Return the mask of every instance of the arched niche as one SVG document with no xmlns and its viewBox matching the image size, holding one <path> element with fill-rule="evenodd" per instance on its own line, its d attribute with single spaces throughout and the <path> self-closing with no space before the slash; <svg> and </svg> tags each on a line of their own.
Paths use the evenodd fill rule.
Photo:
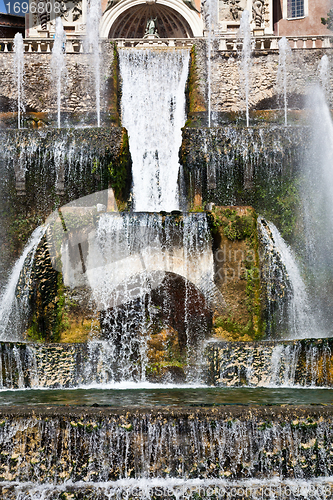
<svg viewBox="0 0 333 500">
<path fill-rule="evenodd" d="M 203 35 L 203 23 L 198 13 L 190 8 L 181 0 L 159 0 L 155 2 L 148 2 L 141 0 L 122 0 L 111 9 L 105 12 L 102 17 L 100 29 L 101 36 L 105 38 L 143 38 L 147 24 L 148 19 L 157 19 L 158 34 L 162 38 L 191 38 Z"/>
</svg>

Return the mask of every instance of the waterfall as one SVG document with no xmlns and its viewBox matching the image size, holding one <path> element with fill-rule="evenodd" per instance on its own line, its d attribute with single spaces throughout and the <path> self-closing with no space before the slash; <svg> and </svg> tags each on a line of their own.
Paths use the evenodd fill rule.
<svg viewBox="0 0 333 500">
<path fill-rule="evenodd" d="M 281 80 L 282 84 L 284 99 L 284 105 L 285 125 L 286 127 L 288 122 L 287 117 L 288 106 L 287 97 L 287 60 L 291 55 L 291 49 L 288 41 L 286 37 L 282 37 L 279 41 L 278 46 L 279 44 L 279 59 L 278 74 L 277 81 Z"/>
<path fill-rule="evenodd" d="M 239 32 L 239 37 L 241 38 L 242 42 L 241 61 L 240 66 L 242 74 L 243 83 L 245 95 L 246 115 L 246 124 L 249 128 L 249 103 L 250 81 L 251 59 L 252 46 L 251 35 L 250 18 L 250 14 L 248 10 L 244 10 L 241 18 Z"/>
<path fill-rule="evenodd" d="M 318 324 L 324 332 L 324 336 L 331 336 L 333 316 L 332 312 L 333 246 L 333 206 L 332 202 L 333 196 L 333 124 L 330 111 L 326 101 L 323 88 L 318 85 L 313 88 L 308 101 L 310 112 L 310 119 L 311 133 L 306 158 L 302 165 L 303 183 L 300 190 L 304 211 L 305 245 L 303 253 L 308 267 L 310 290 Z"/>
<path fill-rule="evenodd" d="M 17 261 L 11 273 L 7 284 L 0 298 L 0 339 L 18 340 L 22 332 L 22 328 L 27 310 L 30 278 L 32 267 L 36 250 L 46 230 L 45 226 L 40 226 L 34 231 L 21 256 Z M 26 267 L 25 284 L 23 290 L 20 290 L 20 299 L 17 298 L 17 287 L 22 271 Z"/>
<path fill-rule="evenodd" d="M 22 128 L 21 127 L 21 114 L 24 110 L 23 98 L 24 98 L 23 84 L 24 72 L 24 46 L 22 34 L 16 33 L 14 40 L 14 66 L 15 76 L 17 91 L 17 99 L 18 121 L 18 129 Z"/>
<path fill-rule="evenodd" d="M 57 98 L 57 124 L 58 128 L 60 128 L 61 92 L 62 84 L 66 70 L 66 66 L 64 48 L 65 41 L 66 37 L 61 19 L 60 17 L 57 17 L 56 22 L 56 27 L 54 43 L 52 50 L 51 68 L 52 72 L 52 77 L 56 84 Z"/>
<path fill-rule="evenodd" d="M 327 96 L 329 88 L 330 70 L 330 66 L 328 57 L 325 53 L 325 55 L 323 55 L 318 66 L 318 74 L 321 86 L 325 95 L 326 96 Z"/>
<path fill-rule="evenodd" d="M 123 126 L 128 130 L 130 150 L 133 164 L 133 194 L 134 210 L 139 211 L 171 211 L 179 208 L 178 189 L 177 183 L 179 167 L 178 154 L 182 139 L 181 130 L 185 123 L 185 86 L 188 72 L 189 60 L 189 51 L 185 49 L 119 49 L 119 59 L 122 82 L 122 98 L 121 105 Z"/>
<path fill-rule="evenodd" d="M 214 0 L 202 0 L 201 5 L 201 11 L 204 21 L 205 26 L 205 30 L 207 33 L 207 99 L 207 103 L 208 111 L 207 109 L 208 119 L 208 127 L 211 128 L 211 120 L 212 116 L 211 107 L 211 93 L 212 81 L 211 83 L 212 75 L 212 50 L 214 46 L 214 31 L 217 24 L 216 12 L 218 12 L 218 8 Z"/>
<path fill-rule="evenodd" d="M 276 487 L 288 481 L 296 488 L 299 483 L 309 487 L 316 477 L 318 482 L 328 480 L 331 473 L 332 411 L 329 407 L 320 411 L 309 406 L 306 411 L 292 407 L 236 408 L 194 409 L 190 411 L 179 408 L 169 410 L 165 408 L 132 411 L 106 408 L 62 408 L 60 412 L 53 408 L 29 410 L 2 410 L 0 441 L 2 453 L 0 488 L 37 488 L 37 484 L 44 491 L 53 484 L 53 491 L 86 489 L 86 493 L 77 498 L 161 498 L 198 498 L 231 498 L 235 495 L 221 496 L 201 489 L 200 497 L 194 486 L 215 486 L 231 490 L 235 484 L 256 487 L 269 484 Z M 138 495 L 144 487 L 157 489 L 143 496 Z M 171 493 L 157 492 L 158 486 L 171 487 Z M 258 498 L 284 498 L 284 496 L 260 496 L 257 490 Z M 186 492 L 181 488 L 190 486 L 194 489 Z M 237 498 L 257 498 L 240 494 Z M 299 496 L 289 496 L 285 498 L 307 498 Z M 112 494 L 104 496 L 103 490 Z M 34 498 L 58 498 L 52 496 Z"/>
<path fill-rule="evenodd" d="M 100 115 L 100 65 L 99 26 L 101 15 L 101 4 L 99 0 L 91 0 L 88 4 L 87 16 L 86 31 L 86 38 L 85 43 L 87 52 L 92 51 L 91 58 L 94 72 L 95 88 L 96 104 L 97 126 L 99 128 L 101 124 Z"/>
<path fill-rule="evenodd" d="M 92 231 L 88 237 L 89 247 L 85 264 L 87 281 L 92 290 L 92 296 L 101 314 L 102 330 L 109 343 L 106 351 L 110 361 L 110 377 L 119 380 L 145 380 L 146 370 L 149 360 L 149 339 L 157 324 L 167 330 L 171 324 L 180 336 L 178 340 L 180 351 L 186 349 L 188 358 L 198 358 L 193 350 L 202 341 L 208 326 L 204 317 L 207 313 L 206 304 L 216 300 L 213 272 L 213 261 L 208 224 L 204 214 L 185 214 L 178 223 L 172 216 L 144 213 L 126 213 L 112 214 L 108 213 L 100 216 L 96 231 Z M 194 312 L 192 303 L 197 294 L 202 294 L 202 307 Z M 68 275 L 73 276 L 75 272 L 67 271 L 64 275 L 65 284 Z M 101 345 L 95 344 L 99 352 Z M 175 303 L 175 292 L 178 298 Z"/>
<path fill-rule="evenodd" d="M 236 498 L 241 499 L 247 498 L 253 500 L 273 499 L 286 500 L 306 500 L 310 498 L 314 500 L 323 500 L 331 490 L 331 478 L 295 479 L 261 479 L 230 481 L 223 479 L 216 480 L 194 479 L 162 478 L 154 479 L 140 478 L 142 479 L 122 479 L 115 481 L 94 483 L 90 481 L 83 481 L 72 484 L 55 485 L 51 483 L 43 483 L 37 486 L 29 482 L 15 483 L 10 486 L 11 500 L 52 500 L 56 498 L 69 498 L 74 495 L 80 498 L 93 498 L 97 500 L 111 499 L 124 500 L 128 498 L 150 500 L 162 499 L 193 500 L 197 498 L 204 498 L 208 500 Z M 7 492 L 8 482 L 0 483 L 0 491 Z"/>
<path fill-rule="evenodd" d="M 258 223 L 259 237 L 264 245 L 263 256 L 263 260 L 267 262 L 264 266 L 264 274 L 263 278 L 267 285 L 267 299 L 269 304 L 269 317 L 275 321 L 277 333 L 292 338 L 310 338 L 319 336 L 318 330 L 316 331 L 314 322 L 305 285 L 303 281 L 295 259 L 290 248 L 283 239 L 274 224 L 259 219 Z M 277 312 L 271 306 L 274 302 Z"/>
<path fill-rule="evenodd" d="M 220 387 L 250 387 L 299 388 L 332 387 L 333 379 L 330 368 L 332 361 L 332 343 L 330 339 L 304 339 L 291 341 L 264 341 L 253 343 L 243 343 L 233 344 L 226 342 L 207 341 L 206 357 L 210 363 L 207 380 L 214 385 Z"/>
</svg>

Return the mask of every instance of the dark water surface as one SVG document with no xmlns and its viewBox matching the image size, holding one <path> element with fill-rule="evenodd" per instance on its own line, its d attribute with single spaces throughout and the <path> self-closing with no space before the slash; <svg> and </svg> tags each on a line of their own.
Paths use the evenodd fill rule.
<svg viewBox="0 0 333 500">
<path fill-rule="evenodd" d="M 0 391 L 0 405 L 47 405 L 93 406 L 131 407 L 178 406 L 193 407 L 197 406 L 244 405 L 251 405 L 255 404 L 264 405 L 297 404 L 301 405 L 316 404 L 333 404 L 333 389 L 305 388 L 227 388 L 205 387 L 194 388 L 190 387 L 151 387 L 125 388 L 94 388 L 38 390 L 34 389 L 18 390 L 8 390 Z"/>
</svg>

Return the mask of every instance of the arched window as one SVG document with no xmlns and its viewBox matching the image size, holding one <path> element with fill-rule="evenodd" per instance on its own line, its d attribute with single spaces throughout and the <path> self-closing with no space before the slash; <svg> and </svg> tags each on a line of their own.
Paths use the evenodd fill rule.
<svg viewBox="0 0 333 500">
<path fill-rule="evenodd" d="M 304 0 L 288 0 L 287 5 L 287 19 L 300 18 L 305 16 Z"/>
</svg>

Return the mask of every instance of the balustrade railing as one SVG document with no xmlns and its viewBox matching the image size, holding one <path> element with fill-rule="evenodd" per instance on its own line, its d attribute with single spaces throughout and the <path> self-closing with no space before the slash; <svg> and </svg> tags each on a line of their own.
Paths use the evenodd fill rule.
<svg viewBox="0 0 333 500">
<path fill-rule="evenodd" d="M 108 42 L 112 41 L 116 43 L 118 47 L 147 47 L 151 46 L 158 47 L 191 47 L 199 38 L 182 38 L 172 39 L 154 38 L 138 39 L 120 38 L 122 39 L 107 40 L 105 39 L 100 41 Z M 333 48 L 333 36 L 294 36 L 287 38 L 292 49 L 310 49 Z M 54 40 L 51 38 L 36 39 L 32 38 L 28 38 L 24 40 L 25 53 L 51 53 Z M 213 45 L 218 44 L 218 51 L 237 51 L 241 49 L 242 43 L 235 35 L 216 35 L 212 40 Z M 256 51 L 267 51 L 278 50 L 278 42 L 281 37 L 264 35 L 266 36 L 253 36 L 253 49 Z M 68 38 L 63 46 L 66 53 L 84 53 L 83 38 L 76 38 Z M 9 53 L 13 51 L 13 39 L 0 39 L 0 52 Z"/>
<path fill-rule="evenodd" d="M 54 41 L 53 38 L 42 38 L 36 39 L 32 38 L 24 39 L 24 48 L 26 53 L 51 53 Z M 64 51 L 67 53 L 80 53 L 84 52 L 83 45 L 83 38 L 77 38 L 73 39 L 69 38 L 71 39 L 67 39 L 64 45 Z M 0 38 L 0 51 L 3 52 L 8 53 L 13 51 L 13 39 L 4 39 Z"/>
</svg>

